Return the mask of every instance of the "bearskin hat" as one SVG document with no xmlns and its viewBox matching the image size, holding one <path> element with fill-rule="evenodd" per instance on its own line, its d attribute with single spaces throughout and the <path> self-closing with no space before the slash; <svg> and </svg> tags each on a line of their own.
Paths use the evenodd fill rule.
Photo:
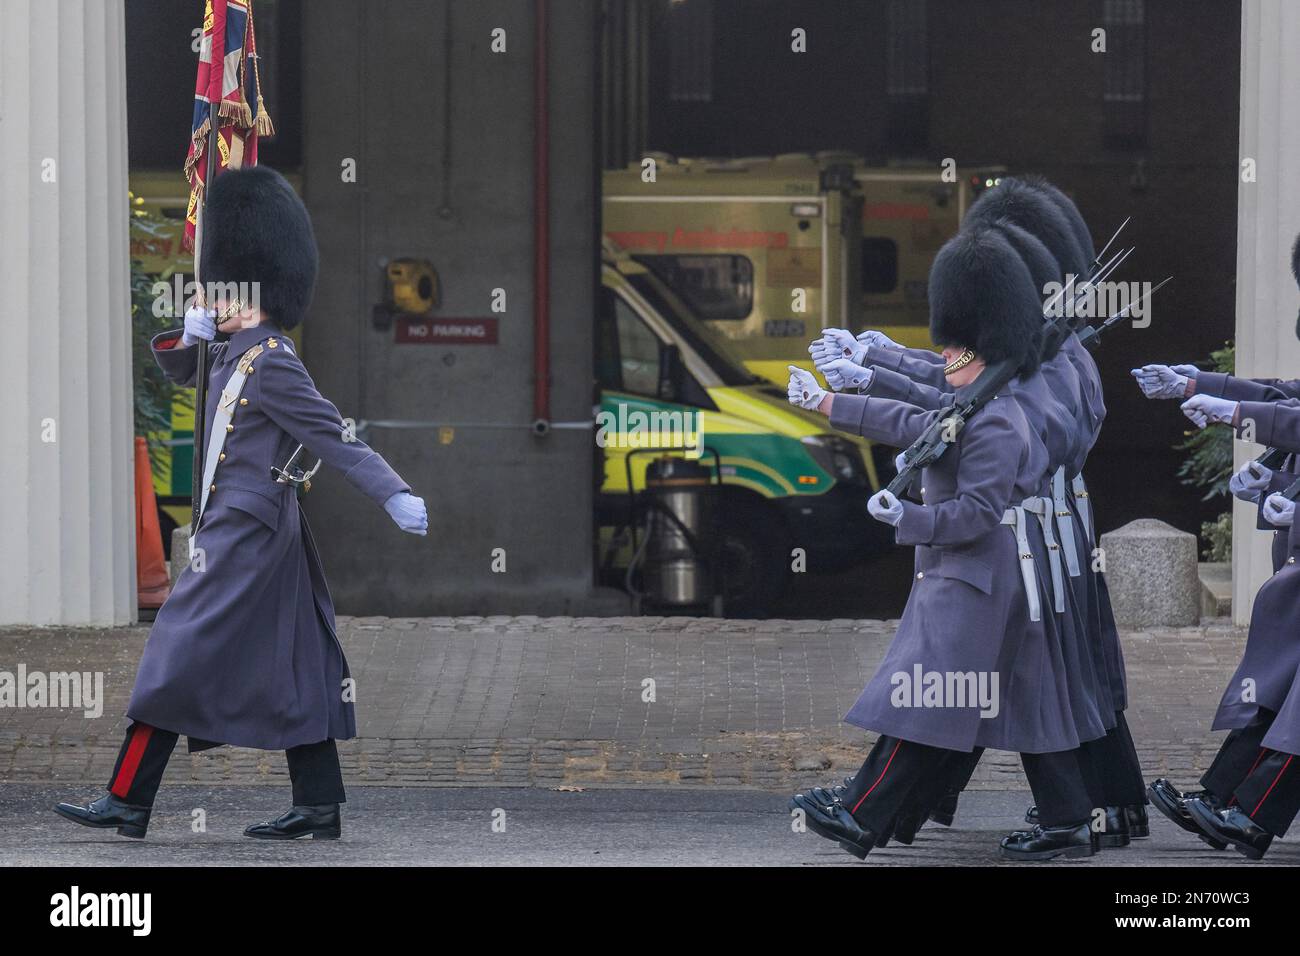
<svg viewBox="0 0 1300 956">
<path fill-rule="evenodd" d="M 968 347 L 988 363 L 1011 359 L 1022 377 L 1034 373 L 1040 362 L 1043 320 L 1031 272 L 1003 233 L 993 228 L 965 228 L 941 247 L 929 276 L 930 334 L 935 344 Z"/>
<path fill-rule="evenodd" d="M 203 210 L 200 277 L 205 286 L 209 283 L 256 283 L 257 303 L 281 329 L 290 330 L 301 322 L 311 301 L 318 270 L 318 251 L 308 211 L 289 183 L 270 167 L 257 166 L 223 173 L 212 184 Z"/>
<path fill-rule="evenodd" d="M 1060 281 L 1064 281 L 1067 274 L 1085 277 L 1089 274 L 1091 257 L 1080 247 L 1066 218 L 1046 194 L 1023 181 L 1012 177 L 1004 177 L 999 185 L 985 191 L 969 210 L 963 223 L 963 228 L 990 225 L 998 219 L 1010 221 L 1037 238 L 1045 245 L 1061 267 Z"/>
<path fill-rule="evenodd" d="M 1028 268 L 1036 290 L 1035 305 L 1041 317 L 1048 297 L 1047 291 L 1050 284 L 1059 283 L 1060 267 L 1044 244 L 1025 230 L 1006 220 L 996 220 L 991 227 L 1001 232 Z M 1049 336 L 1050 341 L 1045 340 L 1045 349 L 1042 356 L 1044 361 L 1050 360 L 1059 349 L 1060 342 Z"/>
<path fill-rule="evenodd" d="M 1065 218 L 1078 245 L 1090 264 L 1094 260 L 1096 249 L 1092 235 L 1076 204 L 1060 189 L 1041 176 L 1027 176 L 1024 180 L 1028 185 L 1046 194 L 1052 202 Z"/>
<path fill-rule="evenodd" d="M 1291 261 L 1292 273 L 1298 285 L 1300 285 L 1300 235 L 1298 235 L 1292 248 Z M 1296 337 L 1300 340 L 1300 314 L 1298 314 L 1296 328 Z"/>
</svg>

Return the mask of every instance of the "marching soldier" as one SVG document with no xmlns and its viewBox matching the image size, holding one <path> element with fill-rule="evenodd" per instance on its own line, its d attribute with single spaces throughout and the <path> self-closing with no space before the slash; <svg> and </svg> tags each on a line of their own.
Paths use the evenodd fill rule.
<svg viewBox="0 0 1300 956">
<path fill-rule="evenodd" d="M 1065 457 L 1051 475 L 1051 498 L 1058 520 L 1057 536 L 1062 545 L 1076 541 L 1068 580 L 1084 625 L 1080 636 L 1086 653 L 1076 658 L 1072 673 L 1075 688 L 1094 688 L 1107 732 L 1093 741 L 1087 734 L 1079 758 L 1096 806 L 1105 808 L 1105 827 L 1099 838 L 1105 846 L 1124 846 L 1133 837 L 1149 836 L 1144 780 L 1124 715 L 1127 702 L 1123 657 L 1103 576 L 1094 572 L 1092 558 L 1095 536 L 1081 476 L 1083 464 L 1097 437 L 1105 412 L 1097 365 L 1072 331 L 1063 338 L 1049 343 L 1042 370 L 1052 396 L 1066 414 Z M 968 215 L 963 228 L 995 227 L 1004 230 L 1031 269 L 1038 288 L 1045 289 L 1047 280 L 1061 282 L 1073 291 L 1068 276 L 1080 277 L 1073 285 L 1084 288 L 1092 239 L 1074 203 L 1049 184 L 1010 179 L 981 198 Z M 926 349 L 904 349 L 876 331 L 862 333 L 858 360 L 876 367 L 878 389 L 896 371 L 919 383 L 913 388 L 943 387 L 942 360 Z M 954 783 L 932 818 L 948 823 L 955 809 L 956 796 L 974 769 L 975 759 L 955 764 Z M 1035 808 L 1030 807 L 1026 822 L 1036 823 Z M 1042 403 L 1042 396 L 1025 403 L 1027 409 Z"/>
<path fill-rule="evenodd" d="M 1273 575 L 1256 594 L 1246 646 L 1240 662 L 1221 699 L 1211 729 L 1230 731 L 1201 781 L 1201 791 L 1183 792 L 1163 777 L 1150 784 L 1151 802 L 1172 821 L 1218 849 L 1230 844 L 1251 859 L 1261 859 L 1275 836 L 1285 835 L 1300 806 L 1300 643 L 1295 640 L 1300 592 L 1300 534 L 1296 529 L 1294 500 L 1281 492 L 1296 480 L 1296 453 L 1300 451 L 1300 382 L 1271 379 L 1249 379 L 1198 370 L 1195 366 L 1147 365 L 1132 371 L 1147 398 L 1183 400 L 1182 410 L 1199 427 L 1222 422 L 1243 433 L 1249 427 L 1249 438 L 1288 453 L 1281 470 L 1275 472 L 1255 462 L 1249 462 L 1229 480 L 1233 495 L 1259 505 L 1257 528 L 1273 531 Z M 1292 253 L 1293 275 L 1300 284 L 1300 237 Z"/>
<path fill-rule="evenodd" d="M 217 293 L 214 313 L 195 308 L 186 315 L 183 329 L 156 336 L 153 355 L 171 381 L 195 385 L 199 342 L 222 336 L 212 347 L 207 413 L 211 434 L 204 461 L 203 498 L 190 567 L 184 568 L 150 632 L 127 711 L 130 722 L 106 794 L 86 805 L 59 803 L 55 811 L 76 823 L 142 839 L 167 761 L 182 734 L 193 752 L 225 744 L 286 752 L 293 793 L 293 808 L 274 820 L 246 828 L 246 836 L 271 839 L 339 837 L 341 804 L 345 799 L 335 741 L 356 736 L 350 673 L 335 628 L 334 612 L 323 569 L 297 495 L 306 473 L 299 462 L 305 449 L 339 471 L 408 533 L 427 533 L 426 507 L 380 455 L 350 435 L 334 406 L 320 395 L 285 333 L 300 324 L 310 303 L 319 261 L 308 211 L 283 177 L 264 166 L 226 172 L 212 184 L 205 212 L 209 232 L 201 250 L 201 273 L 207 288 L 253 288 L 252 302 Z"/>
<path fill-rule="evenodd" d="M 966 423 L 946 453 L 924 472 L 923 504 L 899 500 L 885 490 L 869 501 L 871 515 L 895 527 L 897 543 L 916 545 L 916 579 L 898 630 L 881 666 L 845 719 L 881 735 L 864 764 L 843 790 L 818 790 L 794 796 L 791 807 L 804 811 L 809 827 L 862 857 L 886 834 L 913 793 L 945 772 L 946 762 L 988 746 L 1020 753 L 1041 811 L 1041 825 L 1005 838 L 1001 850 L 1008 858 L 1029 860 L 1094 853 L 1088 822 L 1091 808 L 1074 752 L 1079 743 L 1062 656 L 1045 628 L 1027 529 L 1034 523 L 1023 504 L 1038 497 L 1048 456 L 1011 394 L 1001 391 Z M 1009 360 L 1028 378 L 1038 367 L 1042 327 L 1028 271 L 1005 239 L 994 230 L 970 230 L 949 241 L 936 259 L 930 276 L 931 337 L 944 346 L 947 378 L 959 398 L 969 393 L 988 363 Z M 832 425 L 900 448 L 910 445 L 942 412 L 869 395 L 827 394 L 810 374 L 791 367 L 790 401 L 829 414 Z M 913 674 L 984 675 L 1000 690 L 996 713 L 951 701 L 923 707 L 898 692 Z"/>
</svg>

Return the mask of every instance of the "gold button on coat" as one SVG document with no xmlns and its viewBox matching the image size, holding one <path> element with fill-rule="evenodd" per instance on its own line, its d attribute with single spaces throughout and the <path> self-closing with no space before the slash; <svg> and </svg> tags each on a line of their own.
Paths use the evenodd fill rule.
<svg viewBox="0 0 1300 956">
<path fill-rule="evenodd" d="M 226 429 L 228 433 L 233 432 L 234 428 L 233 424 L 227 424 Z"/>
<path fill-rule="evenodd" d="M 240 400 L 240 404 L 241 406 L 245 406 L 248 404 L 248 400 L 245 398 L 241 398 Z"/>
<path fill-rule="evenodd" d="M 922 572 L 918 572 L 916 576 L 917 579 L 920 580 L 924 578 L 924 573 Z"/>
</svg>

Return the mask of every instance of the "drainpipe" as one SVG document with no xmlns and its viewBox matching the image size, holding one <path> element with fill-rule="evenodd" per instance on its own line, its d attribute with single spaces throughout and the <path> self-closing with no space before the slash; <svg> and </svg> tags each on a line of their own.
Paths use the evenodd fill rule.
<svg viewBox="0 0 1300 956">
<path fill-rule="evenodd" d="M 542 437 L 550 430 L 550 350 L 549 325 L 550 234 L 549 225 L 549 133 L 547 52 L 548 0 L 536 0 L 535 40 L 534 47 L 535 68 L 534 139 L 534 366 L 534 434 Z"/>
</svg>

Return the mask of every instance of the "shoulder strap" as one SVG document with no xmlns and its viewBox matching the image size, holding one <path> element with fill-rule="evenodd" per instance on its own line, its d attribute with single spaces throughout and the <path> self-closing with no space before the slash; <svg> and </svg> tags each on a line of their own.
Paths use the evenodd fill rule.
<svg viewBox="0 0 1300 956">
<path fill-rule="evenodd" d="M 257 343 L 242 355 L 221 394 L 210 426 L 209 439 L 204 459 L 204 469 L 199 514 L 199 525 L 205 511 L 217 465 L 221 455 L 237 401 L 241 394 L 255 359 L 263 353 L 266 343 Z M 198 526 L 192 527 L 189 542 L 192 557 Z"/>
</svg>

